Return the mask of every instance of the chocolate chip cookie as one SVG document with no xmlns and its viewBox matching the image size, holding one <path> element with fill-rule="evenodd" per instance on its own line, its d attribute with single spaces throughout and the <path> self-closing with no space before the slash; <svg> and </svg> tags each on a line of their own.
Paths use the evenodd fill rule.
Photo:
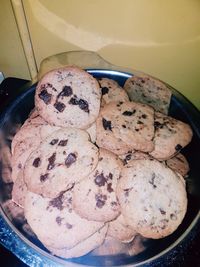
<svg viewBox="0 0 200 267">
<path fill-rule="evenodd" d="M 72 204 L 73 200 L 72 195 L 72 188 L 64 193 L 62 193 L 56 198 L 51 199 L 49 198 L 44 198 L 37 194 L 30 192 L 27 193 L 25 200 L 25 206 L 24 208 L 25 216 L 29 224 L 37 236 L 39 240 L 47 246 L 57 249 L 65 248 L 70 249 L 90 236 L 103 227 L 104 224 L 100 222 L 96 222 L 83 219 L 74 212 L 72 208 Z"/>
<path fill-rule="evenodd" d="M 144 237 L 157 239 L 158 238 L 162 238 L 174 232 L 181 223 L 185 215 L 187 207 L 187 195 L 184 182 L 182 177 L 174 172 L 163 164 L 157 161 L 147 160 L 136 160 L 134 164 L 130 167 L 124 167 L 121 174 L 121 178 L 119 181 L 117 188 L 117 195 L 121 208 L 122 215 L 124 216 L 125 220 L 130 226 Z"/>
<path fill-rule="evenodd" d="M 154 136 L 154 109 L 146 105 L 140 103 L 130 102 L 111 102 L 105 106 L 101 111 L 99 116 L 97 120 L 97 132 L 103 127 L 110 135 L 118 139 L 122 140 L 122 142 L 128 146 L 129 150 L 135 149 L 146 152 L 152 151 L 154 147 L 153 141 L 152 140 Z M 101 142 L 98 143 L 98 145 L 101 146 Z M 100 129 L 98 129 L 100 125 Z"/>
<path fill-rule="evenodd" d="M 155 129 L 154 146 L 155 145 L 154 149 L 150 154 L 150 155 L 159 160 L 166 160 L 172 157 L 176 154 L 180 152 L 182 148 L 189 144 L 192 138 L 193 133 L 191 127 L 187 124 L 181 121 L 158 112 L 155 112 L 155 119 L 154 123 Z"/>
<path fill-rule="evenodd" d="M 97 164 L 98 160 L 98 148 L 89 141 L 89 135 L 83 130 L 72 128 L 63 128 L 63 129 L 53 132 L 53 134 L 47 137 L 40 145 L 30 156 L 27 160 L 24 169 L 24 179 L 29 190 L 47 197 L 54 197 L 58 196 L 60 192 L 68 189 L 75 183 L 88 176 L 93 171 Z"/>
<path fill-rule="evenodd" d="M 112 220 L 118 216 L 120 211 L 120 208 L 117 200 L 115 191 L 120 175 L 122 164 L 118 157 L 112 153 L 104 149 L 100 149 L 99 160 L 97 166 L 90 175 L 83 180 L 79 183 L 75 185 L 73 193 L 73 200 L 74 198 L 73 206 L 74 210 L 82 217 L 91 220 L 106 222 Z"/>
<path fill-rule="evenodd" d="M 22 127 L 17 134 L 16 139 L 15 137 L 15 142 L 13 145 L 14 150 L 12 156 L 12 181 L 15 182 L 19 172 L 23 170 L 26 161 L 32 152 L 37 149 L 37 148 L 44 139 L 49 135 L 60 128 L 58 127 L 45 124 L 43 125 L 39 125 L 29 124 L 29 125 Z"/>
<path fill-rule="evenodd" d="M 130 100 L 137 102 L 143 103 L 152 106 L 155 110 L 168 115 L 168 111 L 172 94 L 170 89 L 162 82 L 150 76 L 145 74 L 140 74 L 142 75 L 135 75 L 127 79 L 124 86 L 125 91 L 128 93 Z"/>
<path fill-rule="evenodd" d="M 99 113 L 101 93 L 97 80 L 92 76 L 85 71 L 77 67 L 73 66 L 69 66 L 54 70 L 47 73 L 40 81 L 37 86 L 35 96 L 35 105 L 40 115 L 49 123 L 57 126 L 66 127 L 72 127 L 84 129 L 88 128 L 96 119 Z"/>
</svg>

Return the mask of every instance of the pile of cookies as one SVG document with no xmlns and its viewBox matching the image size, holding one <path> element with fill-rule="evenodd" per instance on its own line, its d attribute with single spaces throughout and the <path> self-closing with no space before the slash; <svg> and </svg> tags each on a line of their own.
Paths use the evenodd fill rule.
<svg viewBox="0 0 200 267">
<path fill-rule="evenodd" d="M 75 66 L 68 66 L 48 72 L 38 83 L 35 94 L 35 108 L 12 140 L 12 179 L 14 183 L 12 193 L 12 200 L 24 210 L 26 220 L 37 237 L 52 254 L 66 258 L 78 257 L 86 254 L 105 243 L 110 237 L 117 242 L 129 243 L 139 235 L 145 238 L 162 238 L 174 232 L 181 223 L 185 215 L 187 207 L 187 196 L 184 177 L 189 172 L 189 166 L 185 158 L 179 151 L 191 141 L 192 133 L 190 126 L 167 115 L 170 102 L 171 92 L 163 83 L 146 75 L 129 77 L 122 89 L 116 81 L 106 78 L 96 79 L 85 71 Z"/>
</svg>

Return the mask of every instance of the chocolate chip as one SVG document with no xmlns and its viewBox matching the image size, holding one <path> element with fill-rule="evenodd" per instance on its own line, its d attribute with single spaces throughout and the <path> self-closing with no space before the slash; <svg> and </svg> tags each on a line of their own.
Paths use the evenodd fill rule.
<svg viewBox="0 0 200 267">
<path fill-rule="evenodd" d="M 94 181 L 96 185 L 100 187 L 105 185 L 106 181 L 106 179 L 103 174 L 102 172 L 101 174 L 100 174 L 96 176 Z"/>
<path fill-rule="evenodd" d="M 37 168 L 38 167 L 39 167 L 41 163 L 41 159 L 38 157 L 36 158 L 35 158 L 33 162 L 33 166 Z"/>
<path fill-rule="evenodd" d="M 69 86 L 64 86 L 61 92 L 58 94 L 57 99 L 60 97 L 64 96 L 68 96 L 67 97 L 73 94 L 72 88 Z"/>
<path fill-rule="evenodd" d="M 166 213 L 163 209 L 159 208 L 160 213 L 163 215 L 167 214 Z"/>
<path fill-rule="evenodd" d="M 49 83 L 48 82 L 45 86 L 44 84 L 44 88 L 50 87 L 51 89 L 53 86 L 53 85 Z"/>
<path fill-rule="evenodd" d="M 63 217 L 62 219 L 59 215 L 57 218 L 56 216 L 56 223 L 59 225 L 61 225 L 61 223 L 63 219 Z"/>
<path fill-rule="evenodd" d="M 137 82 L 136 81 L 136 85 L 140 87 L 141 87 L 141 84 Z"/>
<path fill-rule="evenodd" d="M 126 125 L 122 125 L 123 128 L 126 128 Z"/>
<path fill-rule="evenodd" d="M 142 114 L 142 118 L 145 119 L 147 118 L 147 115 L 146 114 Z"/>
<path fill-rule="evenodd" d="M 152 173 L 151 180 L 148 182 L 154 187 L 152 188 L 157 188 L 157 186 L 155 184 L 155 177 L 156 177 L 155 173 Z"/>
<path fill-rule="evenodd" d="M 58 146 L 66 146 L 68 142 L 68 139 L 64 140 L 60 140 L 60 143 L 59 141 Z"/>
<path fill-rule="evenodd" d="M 48 175 L 48 173 L 45 174 L 40 176 L 40 180 L 41 182 L 45 182 L 48 178 L 49 173 Z"/>
<path fill-rule="evenodd" d="M 131 156 L 133 155 L 129 154 L 127 156 L 126 154 L 125 160 L 127 161 L 131 160 Z"/>
<path fill-rule="evenodd" d="M 70 229 L 73 227 L 71 224 L 67 223 L 66 222 L 66 226 L 69 230 Z"/>
<path fill-rule="evenodd" d="M 142 121 L 138 120 L 137 123 L 138 124 L 144 124 Z"/>
<path fill-rule="evenodd" d="M 117 107 L 119 107 L 124 103 L 120 101 L 117 105 Z"/>
<path fill-rule="evenodd" d="M 132 187 L 130 188 L 128 188 L 124 189 L 124 193 L 125 192 L 124 194 L 126 198 L 127 197 L 129 196 L 129 192 L 134 188 Z"/>
<path fill-rule="evenodd" d="M 71 98 L 68 103 L 72 105 L 79 105 L 79 101 L 76 95 L 73 95 L 75 96 Z"/>
<path fill-rule="evenodd" d="M 102 87 L 101 89 L 102 93 L 102 95 L 104 95 L 108 93 L 109 91 L 110 90 L 106 87 Z"/>
<path fill-rule="evenodd" d="M 50 103 L 52 95 L 48 93 L 46 89 L 45 89 L 41 91 L 39 95 L 38 93 L 39 98 L 44 101 L 44 102 L 46 105 Z"/>
<path fill-rule="evenodd" d="M 54 105 L 54 106 L 59 112 L 63 112 L 65 108 L 66 107 L 64 103 L 60 102 L 56 102 Z"/>
<path fill-rule="evenodd" d="M 67 200 L 68 204 L 72 204 L 72 197 L 69 197 Z"/>
<path fill-rule="evenodd" d="M 180 151 L 183 147 L 179 144 L 177 144 L 175 148 L 176 151 Z"/>
<path fill-rule="evenodd" d="M 56 157 L 56 153 L 53 153 L 51 157 L 48 158 L 48 161 L 49 163 L 47 167 L 47 170 L 50 170 L 54 168 L 55 167 L 55 163 L 54 165 Z"/>
<path fill-rule="evenodd" d="M 89 189 L 86 195 L 88 196 L 90 194 L 91 190 L 92 189 Z"/>
<path fill-rule="evenodd" d="M 111 204 L 111 206 L 118 206 L 118 203 L 116 201 L 112 201 Z"/>
<path fill-rule="evenodd" d="M 112 183 L 108 183 L 107 186 L 107 191 L 110 193 L 114 191 L 112 187 Z"/>
<path fill-rule="evenodd" d="M 22 169 L 22 164 L 20 162 L 18 165 L 19 170 L 20 169 Z"/>
<path fill-rule="evenodd" d="M 55 145 L 59 140 L 57 139 L 53 139 L 50 143 L 51 145 Z"/>
<path fill-rule="evenodd" d="M 143 98 L 146 98 L 148 97 L 143 93 L 141 94 Z M 151 100 L 147 99 L 146 99 L 147 103 L 151 104 Z"/>
<path fill-rule="evenodd" d="M 110 173 L 109 174 L 107 177 L 107 178 L 112 180 L 113 179 L 113 175 L 114 174 Z"/>
<path fill-rule="evenodd" d="M 123 115 L 126 116 L 131 116 L 137 111 L 135 110 L 131 111 L 125 111 L 121 114 Z"/>
<path fill-rule="evenodd" d="M 64 208 L 63 205 L 63 200 L 62 202 L 63 198 L 63 191 L 58 197 L 54 198 L 53 199 L 49 201 L 49 206 L 47 208 L 51 206 L 57 208 L 58 210 L 62 210 Z"/>
<path fill-rule="evenodd" d="M 106 130 L 108 130 L 112 131 L 111 121 L 107 121 L 107 120 L 103 118 L 102 120 L 103 128 Z"/>
<path fill-rule="evenodd" d="M 75 96 L 71 98 L 68 103 L 72 105 L 78 105 L 80 109 L 88 113 L 89 113 L 89 106 L 87 101 L 82 99 L 78 99 L 76 95 L 73 95 Z"/>
<path fill-rule="evenodd" d="M 154 124 L 155 129 L 163 128 L 163 124 L 159 123 L 161 122 L 155 121 Z"/>
<path fill-rule="evenodd" d="M 107 196 L 105 195 L 100 194 L 96 194 L 95 197 L 96 203 L 96 207 L 101 208 L 104 206 L 107 199 Z"/>
<path fill-rule="evenodd" d="M 82 99 L 81 98 L 78 102 L 79 108 L 84 111 L 88 113 L 89 113 L 89 106 L 87 101 Z"/>
<path fill-rule="evenodd" d="M 170 219 L 173 220 L 177 220 L 177 216 L 176 215 L 172 213 L 171 215 L 170 213 Z"/>
<path fill-rule="evenodd" d="M 68 169 L 75 161 L 76 163 L 76 158 L 77 158 L 76 154 L 72 153 L 70 153 L 67 157 L 65 161 L 65 165 L 67 166 Z"/>
<path fill-rule="evenodd" d="M 167 223 L 170 221 L 166 219 L 163 219 L 159 221 L 162 223 L 162 224 L 163 225 L 159 228 L 164 229 L 167 227 Z"/>
</svg>

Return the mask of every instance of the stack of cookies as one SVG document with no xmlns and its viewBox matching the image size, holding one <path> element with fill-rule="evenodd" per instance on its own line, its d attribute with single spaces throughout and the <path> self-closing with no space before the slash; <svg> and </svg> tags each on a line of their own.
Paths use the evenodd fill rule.
<svg viewBox="0 0 200 267">
<path fill-rule="evenodd" d="M 111 237 L 113 246 L 117 243 L 128 244 L 139 236 L 146 238 L 162 238 L 174 232 L 181 223 L 185 215 L 187 207 L 187 197 L 184 178 L 190 169 L 186 159 L 179 151 L 191 141 L 192 133 L 190 126 L 167 115 L 170 102 L 171 92 L 163 83 L 148 76 L 132 77 L 127 80 L 123 89 L 116 81 L 106 78 L 96 79 L 85 71 L 75 66 L 68 66 L 48 72 L 38 83 L 35 94 L 35 108 L 12 140 L 12 179 L 14 183 L 12 193 L 12 200 L 24 210 L 26 220 L 37 237 L 52 254 L 65 258 L 79 257 L 105 244 Z"/>
</svg>

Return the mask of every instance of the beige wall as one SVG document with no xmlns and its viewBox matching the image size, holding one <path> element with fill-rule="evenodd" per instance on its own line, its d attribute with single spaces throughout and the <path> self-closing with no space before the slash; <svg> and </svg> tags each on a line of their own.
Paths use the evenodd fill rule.
<svg viewBox="0 0 200 267">
<path fill-rule="evenodd" d="M 114 64 L 135 69 L 141 70 L 157 77 L 167 82 L 179 90 L 195 104 L 200 109 L 200 1 L 196 0 L 171 0 L 167 1 L 161 0 L 79 0 L 23 0 L 24 7 L 30 32 L 36 60 L 38 68 L 42 59 L 53 54 L 71 50 L 89 50 L 96 51 L 106 59 Z M 16 65 L 22 65 L 19 76 L 27 76 L 27 70 L 25 61 L 19 40 L 18 41 L 15 48 L 22 57 L 21 62 L 15 57 L 10 57 L 8 50 L 4 45 L 4 57 L 7 57 L 8 66 L 7 70 L 11 72 L 16 72 Z M 10 39 L 12 35 L 10 32 L 5 43 L 10 46 Z M 5 62 L 0 57 L 0 64 Z M 12 24 L 14 24 L 13 19 L 10 13 Z M 4 0 L 4 9 L 6 2 L 10 2 Z M 7 64 L 3 64 L 4 69 Z"/>
<path fill-rule="evenodd" d="M 1 0 L 0 3 L 0 71 L 2 71 L 6 77 L 16 77 L 30 79 L 30 77 L 27 65 L 22 47 L 21 41 L 19 36 L 13 13 L 11 4 L 9 0 Z"/>
</svg>

